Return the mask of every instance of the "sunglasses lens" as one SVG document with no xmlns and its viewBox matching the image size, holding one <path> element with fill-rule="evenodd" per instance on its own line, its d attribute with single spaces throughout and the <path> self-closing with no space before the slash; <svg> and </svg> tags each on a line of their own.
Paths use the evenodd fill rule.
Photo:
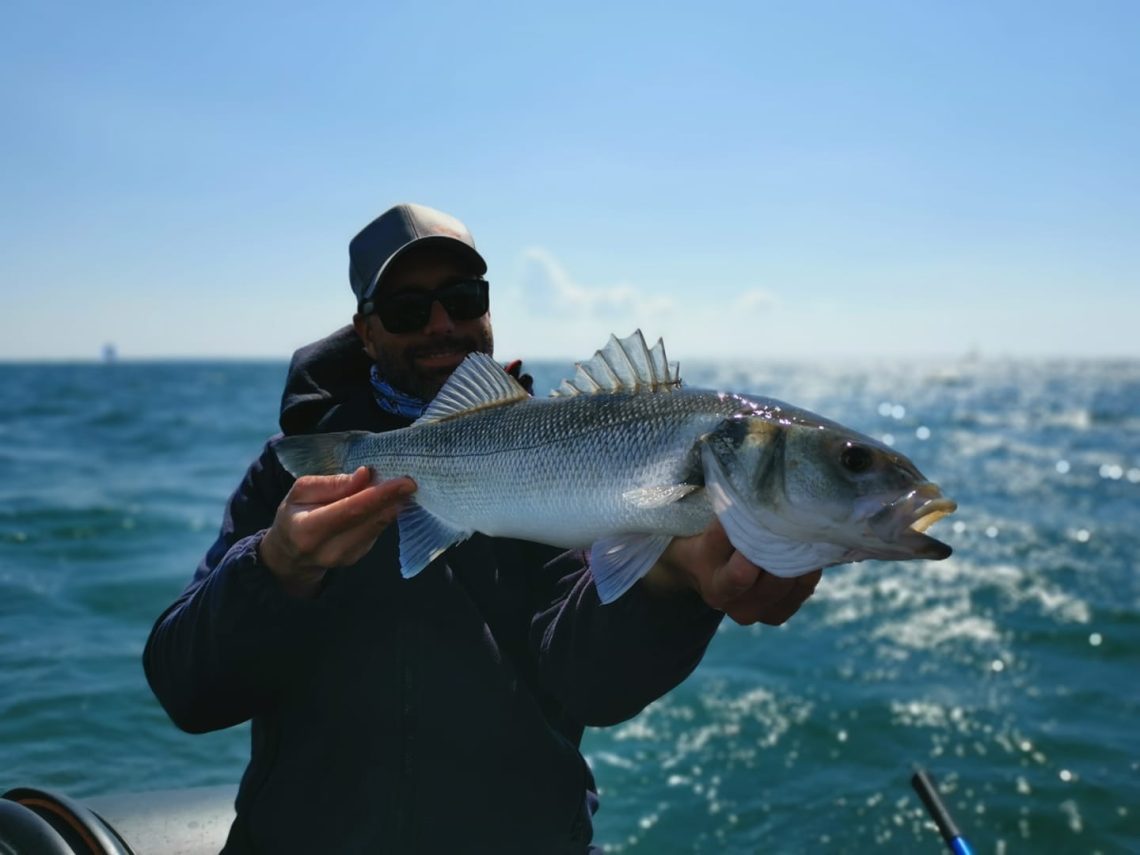
<svg viewBox="0 0 1140 855">
<path fill-rule="evenodd" d="M 438 301 L 454 321 L 470 320 L 483 316 L 489 309 L 489 296 L 488 281 L 470 279 L 456 281 L 433 291 L 408 291 L 397 294 L 377 304 L 376 311 L 384 328 L 390 332 L 399 334 L 412 332 L 423 328 L 429 321 L 433 303 Z"/>
<path fill-rule="evenodd" d="M 376 312 L 385 329 L 393 333 L 406 333 L 422 328 L 427 322 L 430 316 L 432 295 L 424 293 L 403 293 L 376 304 Z"/>
<path fill-rule="evenodd" d="M 482 280 L 463 280 L 439 290 L 435 296 L 453 320 L 471 320 L 483 316 L 488 310 L 488 291 L 487 282 Z"/>
</svg>

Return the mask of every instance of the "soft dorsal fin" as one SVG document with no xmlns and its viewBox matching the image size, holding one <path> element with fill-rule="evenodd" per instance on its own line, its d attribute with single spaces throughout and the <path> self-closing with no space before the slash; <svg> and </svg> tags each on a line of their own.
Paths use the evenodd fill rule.
<svg viewBox="0 0 1140 855">
<path fill-rule="evenodd" d="M 667 361 L 663 342 L 660 338 L 652 349 L 648 348 L 639 328 L 633 334 L 619 341 L 613 334 L 604 348 L 600 350 L 587 362 L 578 364 L 575 377 L 565 380 L 551 393 L 551 397 L 567 397 L 579 395 L 604 394 L 619 392 L 647 392 L 670 391 L 681 385 L 678 365 Z"/>
<path fill-rule="evenodd" d="M 487 354 L 475 352 L 468 355 L 464 361 L 458 366 L 415 424 L 438 422 L 484 408 L 502 406 L 526 399 L 530 396 L 525 389 Z"/>
</svg>

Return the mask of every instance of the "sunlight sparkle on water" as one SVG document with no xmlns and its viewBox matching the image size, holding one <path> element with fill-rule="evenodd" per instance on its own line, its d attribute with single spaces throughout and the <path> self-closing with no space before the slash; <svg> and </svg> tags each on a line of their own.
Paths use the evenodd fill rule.
<svg viewBox="0 0 1140 855">
<path fill-rule="evenodd" d="M 1082 543 L 1088 542 L 1091 536 L 1090 532 L 1086 529 L 1080 529 L 1075 533 L 1076 540 Z"/>
<path fill-rule="evenodd" d="M 1101 645 L 1103 641 L 1103 636 L 1097 632 L 1092 632 L 1089 637 L 1089 645 L 1096 647 Z"/>
<path fill-rule="evenodd" d="M 920 440 L 926 440 L 930 438 L 931 432 L 929 428 L 925 426 L 920 426 L 915 430 L 916 437 Z"/>
<path fill-rule="evenodd" d="M 1059 474 L 1067 474 L 1070 470 L 1071 467 L 1069 462 L 1063 459 L 1058 461 L 1055 466 L 1056 470 Z"/>
</svg>

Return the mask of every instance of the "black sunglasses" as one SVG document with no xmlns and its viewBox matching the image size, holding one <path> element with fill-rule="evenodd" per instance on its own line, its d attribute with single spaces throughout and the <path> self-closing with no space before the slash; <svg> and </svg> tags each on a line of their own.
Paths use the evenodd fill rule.
<svg viewBox="0 0 1140 855">
<path fill-rule="evenodd" d="M 359 307 L 361 314 L 376 313 L 387 332 L 399 334 L 412 332 L 423 328 L 429 322 L 433 303 L 438 302 L 454 321 L 472 320 L 487 314 L 489 307 L 489 281 L 476 278 L 464 278 L 451 281 L 431 291 L 408 290 L 362 302 Z"/>
</svg>

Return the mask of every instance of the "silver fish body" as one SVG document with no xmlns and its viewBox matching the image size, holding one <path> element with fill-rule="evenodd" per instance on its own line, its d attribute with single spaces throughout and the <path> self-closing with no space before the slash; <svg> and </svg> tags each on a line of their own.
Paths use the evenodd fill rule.
<svg viewBox="0 0 1140 855">
<path fill-rule="evenodd" d="M 360 437 L 345 457 L 344 472 L 366 465 L 380 478 L 408 475 L 417 482 L 416 503 L 443 521 L 489 535 L 520 538 L 568 548 L 587 547 L 604 536 L 628 533 L 687 535 L 702 531 L 711 521 L 714 511 L 701 490 L 668 504 L 650 508 L 623 498 L 630 492 L 662 485 L 700 483 L 699 459 L 693 453 L 699 439 L 737 409 L 731 401 L 707 392 L 681 390 L 668 394 L 625 394 L 525 400 L 511 406 L 487 409 L 457 419 Z"/>
<path fill-rule="evenodd" d="M 832 564 L 871 558 L 945 558 L 951 549 L 919 531 L 933 519 L 955 508 L 906 458 L 882 444 L 806 411 L 772 399 L 681 387 L 675 377 L 660 368 L 664 352 L 649 351 L 639 333 L 621 342 L 615 339 L 586 366 L 616 363 L 606 389 L 581 381 L 561 397 L 531 399 L 488 357 L 473 354 L 455 373 L 423 420 L 407 428 L 377 434 L 361 432 L 283 438 L 276 448 L 284 464 L 294 475 L 349 472 L 366 465 L 380 479 L 408 475 L 419 485 L 412 504 L 399 518 L 403 574 L 412 576 L 451 545 L 475 532 L 572 548 L 591 547 L 591 565 L 602 601 L 612 601 L 650 569 L 673 537 L 697 534 L 719 517 L 736 549 L 771 572 L 791 576 Z"/>
</svg>

